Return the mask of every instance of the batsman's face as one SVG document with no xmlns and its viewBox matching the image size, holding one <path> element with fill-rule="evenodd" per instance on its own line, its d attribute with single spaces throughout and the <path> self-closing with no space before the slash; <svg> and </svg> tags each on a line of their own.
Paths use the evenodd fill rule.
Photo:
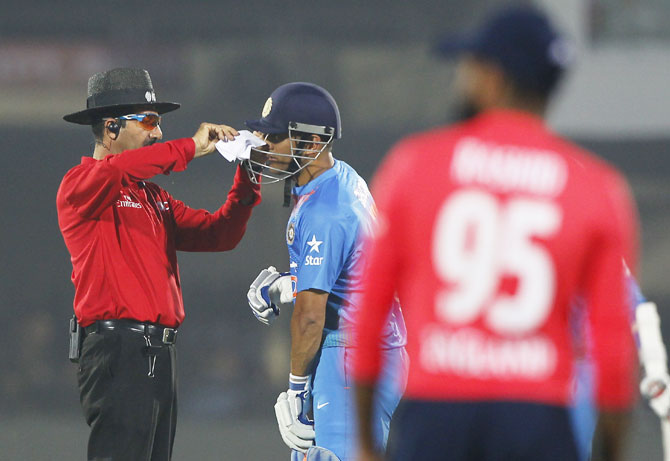
<svg viewBox="0 0 670 461">
<path fill-rule="evenodd" d="M 266 165 L 284 171 L 286 171 L 292 161 L 291 145 L 293 141 L 287 137 L 287 138 L 277 142 L 273 142 L 273 136 L 264 136 L 266 144 L 267 142 L 269 155 L 267 157 Z"/>
</svg>

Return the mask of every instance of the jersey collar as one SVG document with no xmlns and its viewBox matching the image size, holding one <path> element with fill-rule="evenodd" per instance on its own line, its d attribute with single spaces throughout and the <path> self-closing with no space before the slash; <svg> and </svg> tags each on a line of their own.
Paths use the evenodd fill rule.
<svg viewBox="0 0 670 461">
<path fill-rule="evenodd" d="M 481 113 L 481 114 L 473 119 L 473 121 L 477 121 L 488 125 L 493 124 L 499 124 L 517 126 L 523 127 L 523 129 L 542 129 L 546 130 L 546 124 L 543 118 L 538 115 L 528 112 L 515 109 L 501 109 L 491 109 Z"/>
<path fill-rule="evenodd" d="M 336 176 L 340 171 L 342 167 L 340 161 L 334 158 L 334 163 L 333 167 L 332 167 L 304 185 L 302 186 L 293 186 L 293 195 L 299 196 L 307 194 L 313 191 L 323 183 L 332 177 Z"/>
</svg>

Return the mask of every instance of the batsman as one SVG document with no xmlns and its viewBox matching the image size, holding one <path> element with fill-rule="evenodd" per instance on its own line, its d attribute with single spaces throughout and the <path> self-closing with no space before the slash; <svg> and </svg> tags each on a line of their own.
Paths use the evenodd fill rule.
<svg viewBox="0 0 670 461">
<path fill-rule="evenodd" d="M 349 367 L 352 353 L 351 320 L 354 312 L 361 307 L 356 300 L 364 264 L 359 236 L 370 232 L 375 214 L 375 205 L 366 183 L 348 164 L 332 157 L 333 142 L 341 137 L 340 113 L 335 100 L 325 89 L 310 83 L 295 82 L 278 87 L 266 102 L 260 119 L 245 122 L 267 144 L 245 161 L 251 181 L 258 181 L 257 172 L 265 184 L 285 180 L 285 205 L 291 193 L 294 203 L 286 231 L 286 241 L 290 258 L 289 271 L 280 273 L 273 267 L 263 269 L 251 285 L 248 294 L 248 302 L 257 319 L 269 325 L 283 308 L 292 308 L 290 366 L 288 389 L 280 394 L 274 407 L 282 439 L 292 450 L 292 460 L 351 460 L 356 453 L 356 420 Z M 385 367 L 380 389 L 374 404 L 375 420 L 374 433 L 375 441 L 381 450 L 385 446 L 391 417 L 400 399 L 408 366 L 405 325 L 399 304 L 395 303 L 385 321 L 383 346 Z"/>
</svg>

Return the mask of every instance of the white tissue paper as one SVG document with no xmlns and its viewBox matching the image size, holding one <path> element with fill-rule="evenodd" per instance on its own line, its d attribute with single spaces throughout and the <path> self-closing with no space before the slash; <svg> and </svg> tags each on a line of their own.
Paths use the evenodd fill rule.
<svg viewBox="0 0 670 461">
<path fill-rule="evenodd" d="M 233 141 L 227 141 L 219 140 L 215 145 L 216 148 L 223 157 L 230 162 L 237 160 L 235 159 L 244 160 L 249 159 L 251 148 L 261 146 L 265 144 L 262 140 L 247 130 L 240 130 L 238 137 L 237 135 Z"/>
</svg>

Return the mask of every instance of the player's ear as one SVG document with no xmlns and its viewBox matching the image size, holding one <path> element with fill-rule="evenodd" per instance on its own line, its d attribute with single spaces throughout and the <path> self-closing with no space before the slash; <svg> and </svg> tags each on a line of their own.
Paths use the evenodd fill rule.
<svg viewBox="0 0 670 461">
<path fill-rule="evenodd" d="M 485 101 L 485 107 L 492 107 L 499 104 L 509 96 L 509 92 L 513 90 L 513 83 L 507 76 L 501 67 L 492 63 L 485 63 L 481 83 L 481 91 L 482 97 Z"/>
<path fill-rule="evenodd" d="M 320 135 L 316 134 L 311 134 L 311 139 L 312 143 L 310 149 L 317 151 L 317 152 L 321 150 L 322 146 L 321 142 L 323 141 L 322 137 Z"/>
</svg>

